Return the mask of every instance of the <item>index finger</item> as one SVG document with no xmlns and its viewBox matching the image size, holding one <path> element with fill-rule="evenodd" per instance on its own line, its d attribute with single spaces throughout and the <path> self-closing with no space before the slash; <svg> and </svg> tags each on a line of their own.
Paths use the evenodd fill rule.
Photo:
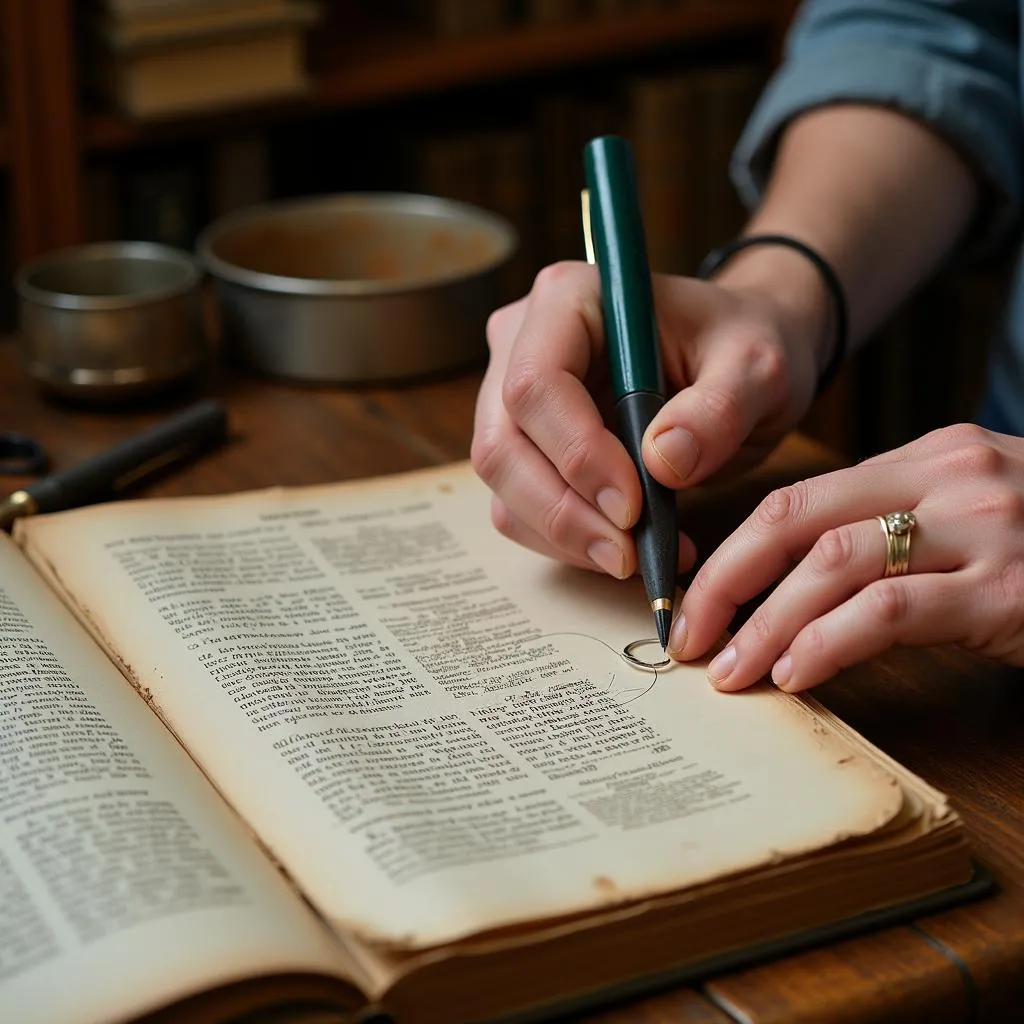
<svg viewBox="0 0 1024 1024">
<path fill-rule="evenodd" d="M 604 351 L 599 282 L 596 268 L 582 263 L 555 264 L 541 271 L 528 300 L 523 320 L 505 368 L 502 396 L 508 415 L 579 495 L 606 514 L 621 530 L 633 525 L 640 510 L 641 494 L 637 472 L 622 442 L 607 428 L 585 381 Z"/>
<path fill-rule="evenodd" d="M 875 516 L 889 509 L 916 506 L 920 488 L 920 474 L 905 464 L 892 463 L 865 467 L 855 466 L 799 482 L 772 492 L 702 565 L 685 594 L 682 607 L 683 627 L 676 623 L 670 647 L 674 656 L 690 659 L 706 652 L 728 627 L 738 607 L 757 596 L 788 571 L 792 564 L 805 556 L 822 535 L 831 528 Z"/>
</svg>

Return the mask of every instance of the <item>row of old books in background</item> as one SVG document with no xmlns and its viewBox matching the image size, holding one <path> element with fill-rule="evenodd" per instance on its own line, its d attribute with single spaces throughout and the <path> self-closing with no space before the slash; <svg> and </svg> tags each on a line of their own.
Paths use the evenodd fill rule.
<svg viewBox="0 0 1024 1024">
<path fill-rule="evenodd" d="M 306 94 L 311 84 L 306 70 L 305 33 L 320 17 L 320 7 L 310 0 L 94 0 L 83 7 L 83 61 L 88 87 L 101 101 L 130 116 L 145 119 L 231 108 L 241 104 L 291 98 Z"/>
<path fill-rule="evenodd" d="M 330 21 L 333 31 L 343 30 L 346 22 L 363 23 L 370 13 L 390 31 L 416 31 L 443 38 L 465 38 L 528 26 L 572 25 L 590 19 L 641 14 L 645 11 L 676 9 L 710 0 L 434 0 L 382 0 L 337 7 L 328 0 L 86 0 L 82 4 L 83 63 L 87 86 L 97 100 L 135 119 L 161 118 L 230 109 L 237 106 L 304 96 L 312 87 L 307 50 L 309 31 L 322 21 Z"/>
<path fill-rule="evenodd" d="M 517 26 L 554 26 L 648 11 L 678 9 L 716 0 L 434 0 L 430 3 L 419 0 L 397 0 L 406 12 L 413 15 L 419 23 L 440 36 L 454 38 L 482 35 Z"/>
<path fill-rule="evenodd" d="M 540 94 L 525 102 L 512 121 L 486 117 L 470 129 L 457 117 L 453 128 L 417 128 L 406 122 L 390 124 L 385 114 L 373 122 L 374 138 L 352 138 L 351 146 L 368 151 L 402 136 L 399 172 L 389 165 L 385 184 L 378 186 L 370 172 L 358 188 L 398 187 L 475 204 L 505 216 L 516 227 L 521 243 L 506 280 L 508 298 L 525 293 L 539 267 L 559 259 L 583 257 L 579 197 L 582 184 L 582 146 L 589 137 L 611 132 L 627 135 L 634 145 L 652 267 L 657 271 L 692 272 L 707 249 L 737 232 L 744 214 L 727 177 L 730 154 L 765 76 L 757 63 L 695 66 L 678 72 L 625 78 L 593 92 L 567 89 Z M 129 159 L 111 159 L 89 167 L 86 173 L 88 236 L 95 240 L 123 237 L 145 238 L 190 249 L 204 222 L 231 210 L 282 196 L 273 169 L 290 155 L 275 152 L 268 132 L 224 136 L 178 157 L 159 153 L 141 165 Z M 324 135 L 354 133 L 354 128 L 325 128 Z M 294 159 L 315 165 L 317 158 L 300 155 Z M 335 191 L 350 190 L 351 182 L 339 181 Z"/>
<path fill-rule="evenodd" d="M 584 258 L 579 195 L 583 183 L 581 149 L 587 138 L 607 132 L 625 133 L 633 142 L 651 266 L 655 271 L 692 274 L 707 251 L 741 229 L 745 214 L 727 176 L 731 152 L 767 73 L 761 64 L 746 62 L 695 66 L 674 73 L 634 75 L 598 88 L 563 89 L 542 93 L 522 102 L 518 118 L 487 117 L 476 128 L 423 126 L 379 114 L 369 120 L 379 134 L 369 137 L 341 126 L 304 135 L 345 138 L 342 163 L 354 162 L 355 153 L 382 149 L 387 175 L 345 179 L 330 170 L 312 182 L 301 175 L 327 161 L 318 149 L 293 152 L 268 130 L 241 132 L 171 154 L 159 151 L 138 160 L 124 154 L 92 162 L 85 171 L 89 239 L 146 238 L 190 249 L 204 223 L 232 210 L 309 191 L 393 188 L 429 193 L 476 204 L 509 218 L 522 241 L 503 283 L 506 300 L 526 293 L 539 267 L 556 260 Z M 851 364 L 845 375 L 845 397 L 809 429 L 853 459 L 900 445 L 926 429 L 972 416 L 982 384 L 983 356 L 1001 301 L 1001 278 L 985 269 L 971 274 L 948 275 L 905 306 Z M 922 345 L 934 356 L 921 364 Z M 943 368 L 933 381 L 927 366 Z M 453 125 L 473 123 L 456 115 Z M 910 378 L 922 385 L 907 391 Z"/>
<path fill-rule="evenodd" d="M 764 70 L 754 63 L 689 68 L 680 72 L 632 77 L 615 87 L 585 96 L 574 92 L 552 93 L 538 100 L 532 124 L 508 129 L 444 135 L 424 142 L 417 172 L 421 190 L 485 206 L 509 218 L 520 234 L 520 249 L 509 271 L 508 293 L 524 294 L 538 268 L 555 260 L 583 258 L 580 193 L 583 184 L 581 151 L 588 138 L 607 133 L 625 134 L 633 144 L 650 261 L 654 271 L 692 273 L 708 248 L 729 239 L 742 225 L 744 213 L 727 174 L 731 153 L 764 79 Z"/>
</svg>

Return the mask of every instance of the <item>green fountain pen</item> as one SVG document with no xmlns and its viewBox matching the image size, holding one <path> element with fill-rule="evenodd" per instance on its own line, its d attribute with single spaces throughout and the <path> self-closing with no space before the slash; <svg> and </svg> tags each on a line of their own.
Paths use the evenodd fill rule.
<svg viewBox="0 0 1024 1024">
<path fill-rule="evenodd" d="M 641 448 L 644 432 L 666 400 L 651 282 L 631 148 L 624 138 L 603 135 L 588 142 L 583 152 L 586 187 L 583 193 L 583 219 L 588 261 L 598 266 L 606 342 L 614 398 L 617 433 L 635 464 L 641 482 L 643 505 L 634 531 L 640 568 L 662 647 L 667 647 L 676 583 L 678 560 L 678 532 L 675 493 L 654 479 L 644 465 Z"/>
</svg>

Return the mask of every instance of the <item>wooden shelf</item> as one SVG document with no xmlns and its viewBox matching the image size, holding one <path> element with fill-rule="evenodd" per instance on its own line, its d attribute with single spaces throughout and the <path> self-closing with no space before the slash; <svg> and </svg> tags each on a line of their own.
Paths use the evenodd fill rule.
<svg viewBox="0 0 1024 1024">
<path fill-rule="evenodd" d="M 617 18 L 595 19 L 543 30 L 525 28 L 496 35 L 458 41 L 382 38 L 378 44 L 361 40 L 357 50 L 338 47 L 334 70 L 324 72 L 319 81 L 314 102 L 325 106 L 340 107 L 460 87 L 517 76 L 531 75 L 613 58 L 624 59 L 651 50 L 710 38 L 769 30 L 778 23 L 778 10 L 763 0 L 704 0 L 697 5 L 676 11 L 645 12 Z"/>
<path fill-rule="evenodd" d="M 674 11 L 652 11 L 606 19 L 595 19 L 549 29 L 520 28 L 485 37 L 450 41 L 422 37 L 396 37 L 393 31 L 339 41 L 321 61 L 325 69 L 315 75 L 312 94 L 300 103 L 290 102 L 158 122 L 138 122 L 112 112 L 84 115 L 81 135 L 86 151 L 115 150 L 141 144 L 213 133 L 229 124 L 234 128 L 305 111 L 349 108 L 584 65 L 611 59 L 625 59 L 658 49 L 720 37 L 772 32 L 780 27 L 779 5 L 761 0 L 701 0 L 693 6 Z"/>
<path fill-rule="evenodd" d="M 133 147 L 164 143 L 171 143 L 197 137 L 213 136 L 226 131 L 234 132 L 264 125 L 291 114 L 309 112 L 312 98 L 303 101 L 267 102 L 261 104 L 150 121 L 138 121 L 114 112 L 85 113 L 81 126 L 82 148 L 85 154 L 128 149 Z"/>
<path fill-rule="evenodd" d="M 9 117 L 6 123 L 0 109 L 0 166 L 10 166 L 16 258 L 21 262 L 53 249 L 80 242 L 84 236 L 83 168 L 89 158 L 121 150 L 175 144 L 230 133 L 257 131 L 279 122 L 347 108 L 372 111 L 375 105 L 437 97 L 436 109 L 445 107 L 444 92 L 461 89 L 468 98 L 475 89 L 516 82 L 542 85 L 544 79 L 577 69 L 609 69 L 648 57 L 664 57 L 707 44 L 756 44 L 775 60 L 798 0 L 688 0 L 673 10 L 634 11 L 605 19 L 583 20 L 559 27 L 524 26 L 473 39 L 447 40 L 400 34 L 400 25 L 418 20 L 395 18 L 383 25 L 394 5 L 366 0 L 324 5 L 325 21 L 309 34 L 310 94 L 295 102 L 256 103 L 245 109 L 204 113 L 156 122 L 137 121 L 107 109 L 88 109 L 82 102 L 78 39 L 79 0 L 6 0 L 0 7 L 0 52 Z"/>
</svg>

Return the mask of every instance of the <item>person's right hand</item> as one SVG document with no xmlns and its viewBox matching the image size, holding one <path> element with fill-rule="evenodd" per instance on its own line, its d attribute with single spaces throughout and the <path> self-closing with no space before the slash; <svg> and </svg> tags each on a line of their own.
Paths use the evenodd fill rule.
<svg viewBox="0 0 1024 1024">
<path fill-rule="evenodd" d="M 527 297 L 493 313 L 487 325 L 490 360 L 478 397 L 471 457 L 478 475 L 493 489 L 492 518 L 497 530 L 528 547 L 567 562 L 625 577 L 636 571 L 636 554 L 630 531 L 640 512 L 641 492 L 635 467 L 610 426 L 603 325 L 597 269 L 584 263 L 564 262 L 543 269 Z M 823 316 L 828 304 L 814 269 L 797 254 L 776 250 L 772 258 L 793 261 L 786 268 L 794 274 L 808 273 L 818 306 L 801 309 L 782 302 L 772 290 L 721 283 L 655 275 L 654 297 L 669 399 L 644 435 L 645 464 L 656 478 L 674 490 L 697 484 L 726 467 L 743 467 L 763 458 L 800 419 L 812 400 L 819 365 Z M 688 568 L 695 558 L 693 543 L 681 536 L 680 568 Z"/>
</svg>

